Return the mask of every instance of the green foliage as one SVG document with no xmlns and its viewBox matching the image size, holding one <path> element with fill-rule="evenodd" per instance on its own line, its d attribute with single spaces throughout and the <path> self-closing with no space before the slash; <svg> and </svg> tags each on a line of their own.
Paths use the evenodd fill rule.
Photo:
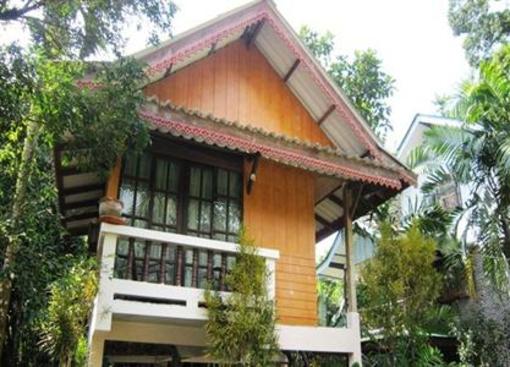
<svg viewBox="0 0 510 367">
<path fill-rule="evenodd" d="M 319 279 L 317 283 L 318 306 L 320 317 L 320 321 L 322 326 L 334 327 L 345 326 L 345 321 L 343 312 L 343 283 L 337 280 Z"/>
<path fill-rule="evenodd" d="M 0 93 L 6 96 L 0 108 L 11 111 L 0 117 L 0 124 L 7 129 L 33 122 L 45 131 L 45 138 L 50 139 L 53 144 L 66 143 L 72 148 L 81 148 L 78 155 L 68 158 L 76 161 L 79 168 L 98 170 L 104 173 L 110 169 L 119 155 L 129 147 L 140 151 L 148 142 L 148 134 L 145 125 L 138 116 L 137 111 L 143 100 L 140 84 L 145 78 L 141 65 L 131 59 L 119 59 L 116 63 L 104 65 L 95 75 L 95 80 L 102 88 L 80 88 L 75 81 L 83 77 L 86 65 L 80 62 L 69 62 L 51 61 L 39 52 L 24 52 L 14 47 L 0 49 L 0 58 L 6 62 L 0 71 Z M 30 82 L 13 78 L 17 73 L 30 76 Z"/>
<path fill-rule="evenodd" d="M 256 254 L 256 248 L 243 229 L 240 234 L 239 251 L 237 255 L 236 262 L 226 278 L 226 284 L 232 291 L 230 296 L 223 298 L 219 292 L 214 292 L 208 289 L 205 293 L 208 315 L 208 320 L 206 326 L 210 355 L 222 365 L 237 364 L 254 367 L 264 367 L 272 364 L 278 350 L 277 337 L 275 331 L 275 324 L 276 320 L 273 301 L 268 298 L 266 280 L 268 275 L 264 259 Z"/>
<path fill-rule="evenodd" d="M 427 238 L 421 233 L 416 225 L 411 226 L 406 232 L 399 234 L 395 233 L 387 223 L 381 225 L 381 238 L 378 242 L 375 256 L 361 269 L 361 280 L 364 290 L 364 298 L 366 305 L 361 311 L 364 326 L 369 330 L 369 334 L 381 349 L 386 352 L 371 356 L 381 365 L 388 365 L 411 366 L 418 365 L 428 347 L 427 343 L 428 337 L 427 326 L 434 315 L 433 310 L 442 287 L 440 274 L 433 267 L 436 244 L 432 239 Z"/>
<path fill-rule="evenodd" d="M 289 366 L 298 367 L 330 367 L 345 366 L 349 363 L 346 355 L 332 354 L 310 353 L 304 352 L 288 352 L 286 354 L 289 361 Z M 351 367 L 359 366 L 356 362 Z"/>
<path fill-rule="evenodd" d="M 125 42 L 123 31 L 127 23 L 135 24 L 138 30 L 143 27 L 149 36 L 149 40 L 153 43 L 158 42 L 158 33 L 163 32 L 170 35 L 172 19 L 177 9 L 175 4 L 171 1 L 149 0 L 107 0 L 35 1 L 26 0 L 22 1 L 8 0 L 0 3 L 0 22 L 17 22 L 27 25 L 33 40 L 37 44 L 42 45 L 48 55 L 57 56 L 64 54 L 70 57 L 78 57 L 83 58 L 94 54 L 102 50 L 111 50 L 118 52 Z"/>
<path fill-rule="evenodd" d="M 494 0 L 449 0 L 449 22 L 455 34 L 465 36 L 464 43 L 467 59 L 472 66 L 476 66 L 483 60 L 489 57 L 496 48 L 502 44 L 506 44 L 510 37 L 510 10 L 504 1 Z"/>
<path fill-rule="evenodd" d="M 498 322 L 485 316 L 478 308 L 470 312 L 469 316 L 465 316 L 457 322 L 454 331 L 460 343 L 459 350 L 460 360 L 463 366 L 479 366 L 483 367 L 494 366 L 506 366 L 510 365 L 510 313 L 507 309 L 503 318 L 503 322 Z"/>
<path fill-rule="evenodd" d="M 354 106 L 376 134 L 383 140 L 392 128 L 389 118 L 391 110 L 388 104 L 388 98 L 392 96 L 394 91 L 394 79 L 382 70 L 382 63 L 374 50 L 356 51 L 352 60 L 346 56 L 340 55 L 332 60 L 332 54 L 334 47 L 334 37 L 330 32 L 320 35 L 305 26 L 300 29 L 299 35 L 315 57 L 319 59 L 336 84 L 343 90 Z"/>
<path fill-rule="evenodd" d="M 50 297 L 46 316 L 41 324 L 41 345 L 55 361 L 59 361 L 59 365 L 63 367 L 71 366 L 75 360 L 83 362 L 83 344 L 86 344 L 85 336 L 88 316 L 92 308 L 98 285 L 96 264 L 91 258 L 76 263 L 65 276 L 52 283 L 50 287 Z"/>
<path fill-rule="evenodd" d="M 23 205 L 24 216 L 14 229 L 11 219 L 12 198 L 26 130 L 23 124 L 6 124 L 0 132 L 0 205 L 0 246 L 2 259 L 6 244 L 15 238 L 19 240 L 21 250 L 17 254 L 16 261 L 10 269 L 10 273 L 13 278 L 13 291 L 9 315 L 10 321 L 9 338 L 4 356 L 4 364 L 17 366 L 50 365 L 47 356 L 38 348 L 39 336 L 34 333 L 46 311 L 48 298 L 47 288 L 50 283 L 64 275 L 72 265 L 72 256 L 86 256 L 87 248 L 82 239 L 68 239 L 61 225 L 60 218 L 56 205 L 57 199 L 52 158 L 52 147 L 43 133 L 35 141 L 35 152 L 28 184 L 26 200 Z"/>
<path fill-rule="evenodd" d="M 77 87 L 75 81 L 82 76 L 83 66 L 78 63 L 52 62 L 41 57 L 37 59 L 36 67 L 39 87 L 34 97 L 34 103 L 31 109 L 34 113 L 33 120 L 40 121 L 57 143 L 65 142 L 72 148 L 80 148 L 79 153 L 67 158 L 75 160 L 80 169 L 98 170 L 102 173 L 108 173 L 116 160 L 128 147 L 136 151 L 141 151 L 148 142 L 148 132 L 144 122 L 138 117 L 138 110 L 144 98 L 140 86 L 145 77 L 141 64 L 132 59 L 119 59 L 116 63 L 104 65 L 95 75 L 95 81 L 102 87 L 90 89 Z"/>
<path fill-rule="evenodd" d="M 331 62 L 332 54 L 334 47 L 334 35 L 329 31 L 322 35 L 312 30 L 306 25 L 301 27 L 299 32 L 299 36 L 304 43 L 312 53 L 321 63 L 324 67 L 328 68 Z"/>
</svg>

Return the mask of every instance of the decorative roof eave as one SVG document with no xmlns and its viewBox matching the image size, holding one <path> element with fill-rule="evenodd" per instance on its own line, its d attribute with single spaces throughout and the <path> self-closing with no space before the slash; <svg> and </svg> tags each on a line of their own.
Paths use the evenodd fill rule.
<svg viewBox="0 0 510 367">
<path fill-rule="evenodd" d="M 139 112 L 140 117 L 149 123 L 151 128 L 174 136 L 207 144 L 251 154 L 260 153 L 262 157 L 277 162 L 317 173 L 344 179 L 363 182 L 382 186 L 397 190 L 401 189 L 409 184 L 400 171 L 390 167 L 384 167 L 379 163 L 363 159 L 344 156 L 325 147 L 322 147 L 268 132 L 251 126 L 216 118 L 211 115 L 204 116 L 201 112 L 187 110 L 181 107 L 175 107 L 169 103 L 160 104 L 150 99 Z"/>
</svg>

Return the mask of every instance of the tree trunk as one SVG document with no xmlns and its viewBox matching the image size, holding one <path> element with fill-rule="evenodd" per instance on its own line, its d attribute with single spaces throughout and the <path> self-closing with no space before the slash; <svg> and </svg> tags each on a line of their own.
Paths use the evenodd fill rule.
<svg viewBox="0 0 510 367">
<path fill-rule="evenodd" d="M 0 360 L 2 360 L 3 351 L 3 347 L 7 338 L 8 330 L 8 314 L 11 296 L 13 275 L 11 268 L 14 263 L 17 250 L 20 245 L 20 241 L 18 237 L 19 224 L 23 213 L 23 207 L 26 201 L 26 194 L 31 168 L 36 139 L 40 128 L 36 122 L 29 122 L 24 143 L 22 155 L 17 177 L 14 197 L 12 207 L 11 223 L 12 229 L 11 238 L 7 243 L 4 255 L 4 262 L 2 266 L 2 270 L 3 276 L 0 280 Z"/>
<path fill-rule="evenodd" d="M 70 350 L 66 350 L 64 351 L 63 351 L 61 357 L 60 355 L 59 367 L 71 367 L 72 365 L 73 360 L 73 356 Z"/>
</svg>

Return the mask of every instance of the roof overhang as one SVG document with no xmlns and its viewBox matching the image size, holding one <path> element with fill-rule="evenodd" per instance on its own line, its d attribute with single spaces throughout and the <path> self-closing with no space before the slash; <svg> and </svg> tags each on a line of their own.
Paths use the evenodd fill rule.
<svg viewBox="0 0 510 367">
<path fill-rule="evenodd" d="M 71 235 L 87 235 L 90 224 L 97 222 L 99 200 L 104 196 L 105 188 L 105 179 L 100 176 L 97 172 L 86 172 L 78 170 L 77 167 L 69 157 L 69 151 L 67 145 L 58 145 L 54 151 L 55 171 L 58 194 L 58 203 L 62 219 L 62 223 Z"/>
<path fill-rule="evenodd" d="M 147 100 L 139 115 L 148 123 L 151 129 L 178 138 L 245 154 L 257 154 L 266 159 L 312 172 L 317 175 L 315 216 L 316 224 L 316 240 L 321 240 L 343 227 L 344 206 L 342 197 L 347 184 L 352 185 L 357 204 L 353 215 L 354 219 L 361 217 L 405 188 L 414 183 L 414 178 L 407 171 L 392 163 L 385 163 L 355 156 L 348 156 L 341 151 L 291 138 L 234 121 L 230 121 L 197 111 L 172 105 L 169 101 L 162 103 L 153 96 Z"/>
</svg>

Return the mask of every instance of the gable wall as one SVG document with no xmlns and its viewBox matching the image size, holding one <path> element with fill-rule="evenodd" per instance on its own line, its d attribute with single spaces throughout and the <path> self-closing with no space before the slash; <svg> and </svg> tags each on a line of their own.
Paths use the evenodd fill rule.
<svg viewBox="0 0 510 367">
<path fill-rule="evenodd" d="M 252 44 L 249 48 L 239 40 L 217 51 L 212 55 L 181 70 L 160 81 L 146 87 L 145 92 L 147 96 L 155 95 L 162 101 L 169 100 L 175 104 L 198 110 L 231 120 L 246 123 L 290 136 L 324 145 L 333 145 L 320 128 L 256 47 Z"/>
<path fill-rule="evenodd" d="M 313 175 L 298 169 L 261 159 L 258 168 L 256 181 L 250 194 L 244 193 L 244 210 L 243 219 L 250 237 L 254 239 L 257 246 L 278 249 L 280 253 L 280 258 L 277 262 L 276 269 L 276 298 L 279 322 L 283 324 L 300 325 L 316 325 L 317 314 L 316 303 L 315 242 L 314 199 L 314 190 L 315 180 Z M 251 163 L 247 163 L 245 167 L 245 181 L 251 170 Z"/>
</svg>

